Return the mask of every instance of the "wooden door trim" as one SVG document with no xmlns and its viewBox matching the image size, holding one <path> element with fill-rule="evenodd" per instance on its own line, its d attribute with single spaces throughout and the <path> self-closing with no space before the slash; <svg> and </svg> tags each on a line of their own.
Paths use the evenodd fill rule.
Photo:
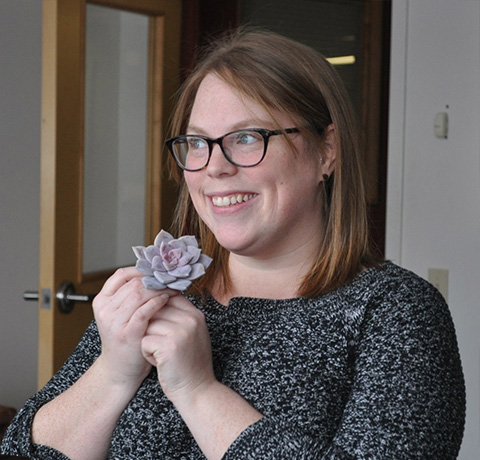
<svg viewBox="0 0 480 460">
<path fill-rule="evenodd" d="M 38 382 L 41 386 L 53 373 L 59 363 L 54 360 L 55 341 L 62 338 L 61 318 L 56 314 L 53 298 L 57 288 L 63 280 L 58 278 L 57 272 L 67 279 L 77 280 L 75 267 L 67 263 L 68 259 L 77 253 L 78 225 L 73 226 L 74 232 L 60 232 L 56 230 L 58 222 L 71 222 L 78 223 L 79 195 L 78 191 L 79 165 L 74 159 L 78 155 L 81 123 L 80 108 L 80 53 L 78 48 L 80 41 L 80 1 L 44 0 L 43 6 L 42 59 L 42 123 L 41 146 L 41 178 L 40 255 L 39 293 L 48 288 L 50 295 L 50 307 L 45 309 L 45 302 L 39 302 L 39 329 Z M 73 194 L 73 206 L 62 206 L 60 197 Z M 62 254 L 54 248 L 62 246 Z"/>
<path fill-rule="evenodd" d="M 181 0 L 85 0 L 89 3 L 112 8 L 120 9 L 120 10 L 133 12 L 150 16 L 157 16 L 166 15 L 170 16 L 170 14 L 180 11 L 181 5 Z"/>
<path fill-rule="evenodd" d="M 67 323 L 72 321 L 87 325 L 92 318 L 91 307 L 75 308 L 70 315 L 61 314 L 56 307 L 53 297 L 61 283 L 67 279 L 81 285 L 78 292 L 97 292 L 103 281 L 101 277 L 83 277 L 81 258 L 83 180 L 84 116 L 85 12 L 87 0 L 43 0 L 41 175 L 40 260 L 39 291 L 49 290 L 51 294 L 50 307 L 45 309 L 45 302 L 39 302 L 38 386 L 42 386 L 63 363 L 79 339 L 69 335 Z M 162 178 L 163 168 L 161 158 L 165 124 L 171 111 L 172 97 L 179 84 L 181 3 L 174 0 L 97 0 L 87 2 L 150 15 L 152 67 L 149 86 L 155 95 L 149 109 L 149 157 L 152 163 L 149 167 L 147 213 L 148 217 L 146 239 L 169 218 L 165 205 L 174 201 L 174 194 L 169 183 Z M 65 204 L 64 196 L 72 197 L 69 204 Z M 59 344 L 66 344 L 61 351 L 57 351 Z"/>
</svg>

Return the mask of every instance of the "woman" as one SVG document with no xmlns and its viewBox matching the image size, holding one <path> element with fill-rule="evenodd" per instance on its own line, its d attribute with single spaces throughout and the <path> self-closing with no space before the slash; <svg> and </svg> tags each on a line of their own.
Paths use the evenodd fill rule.
<svg viewBox="0 0 480 460">
<path fill-rule="evenodd" d="M 172 123 L 173 137 L 167 142 L 181 190 L 175 233 L 197 235 L 204 251 L 214 260 L 206 275 L 196 282 L 186 297 L 171 290 L 146 290 L 135 268 L 121 269 L 110 278 L 94 302 L 95 320 L 67 363 L 44 389 L 27 402 L 8 432 L 2 448 L 8 452 L 49 459 L 188 459 L 387 459 L 449 459 L 457 456 L 462 437 L 465 411 L 465 389 L 454 329 L 448 308 L 438 292 L 419 277 L 388 262 L 377 261 L 369 250 L 360 162 L 352 112 L 340 80 L 328 63 L 310 48 L 269 32 L 240 31 L 211 48 L 183 87 Z"/>
</svg>

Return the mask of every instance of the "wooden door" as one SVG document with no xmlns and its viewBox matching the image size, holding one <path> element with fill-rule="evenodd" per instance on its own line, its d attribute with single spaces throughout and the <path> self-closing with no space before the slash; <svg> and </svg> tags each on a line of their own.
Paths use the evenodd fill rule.
<svg viewBox="0 0 480 460">
<path fill-rule="evenodd" d="M 148 31 L 146 119 L 145 142 L 141 152 L 131 152 L 136 155 L 145 155 L 144 226 L 144 241 L 131 241 L 129 245 L 150 243 L 160 228 L 168 228 L 175 199 L 174 190 L 165 178 L 162 157 L 165 128 L 171 111 L 172 95 L 178 88 L 181 11 L 181 0 L 43 0 L 41 176 L 41 197 L 39 303 L 38 386 L 42 386 L 63 363 L 75 346 L 92 318 L 91 304 L 76 303 L 71 313 L 63 313 L 58 307 L 57 292 L 64 281 L 72 282 L 77 294 L 96 293 L 116 267 L 111 264 L 100 270 L 85 270 L 85 204 L 89 183 L 84 180 L 85 169 L 85 91 L 86 81 L 85 62 L 87 10 L 90 4 L 117 12 L 126 11 L 146 18 Z M 106 228 L 107 238 L 115 238 Z"/>
</svg>

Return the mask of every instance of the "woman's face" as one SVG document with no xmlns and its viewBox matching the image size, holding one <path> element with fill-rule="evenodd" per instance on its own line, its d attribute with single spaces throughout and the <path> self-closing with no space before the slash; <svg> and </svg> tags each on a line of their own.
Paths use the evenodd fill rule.
<svg viewBox="0 0 480 460">
<path fill-rule="evenodd" d="M 183 172 L 194 205 L 200 217 L 213 233 L 224 248 L 236 254 L 259 258 L 283 257 L 301 248 L 309 247 L 316 252 L 322 236 L 322 174 L 331 172 L 327 167 L 333 167 L 329 159 L 322 165 L 320 151 L 308 151 L 308 141 L 299 133 L 270 136 L 266 156 L 260 164 L 249 168 L 242 168 L 229 163 L 223 155 L 219 146 L 215 143 L 208 167 L 196 172 Z M 246 97 L 211 73 L 203 81 L 198 90 L 191 113 L 187 133 L 217 138 L 227 133 L 246 128 L 264 128 L 273 130 L 277 128 L 270 116 L 261 106 Z M 283 128 L 291 128 L 297 125 L 294 119 L 278 113 L 274 113 Z M 295 147 L 296 153 L 287 141 L 286 135 Z"/>
</svg>

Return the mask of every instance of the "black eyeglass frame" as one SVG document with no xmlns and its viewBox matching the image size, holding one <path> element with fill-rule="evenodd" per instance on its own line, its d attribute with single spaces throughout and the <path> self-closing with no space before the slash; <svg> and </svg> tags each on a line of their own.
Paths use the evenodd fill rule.
<svg viewBox="0 0 480 460">
<path fill-rule="evenodd" d="M 214 144 L 218 144 L 225 158 L 232 164 L 238 167 L 246 168 L 255 166 L 262 162 L 266 154 L 269 138 L 272 136 L 284 134 L 297 133 L 301 131 L 297 128 L 290 128 L 275 130 L 271 130 L 259 128 L 248 128 L 246 129 L 238 130 L 227 133 L 220 137 L 215 139 L 200 135 L 182 135 L 173 137 L 166 140 L 165 143 L 177 164 L 183 171 L 193 172 L 200 171 L 208 166 L 212 153 Z M 232 134 L 244 132 L 245 131 L 252 131 L 261 135 L 264 141 L 264 149 L 261 158 L 255 163 L 251 165 L 242 165 L 235 162 L 228 156 L 223 146 L 223 139 Z M 201 139 L 207 142 L 209 149 L 208 158 L 204 166 L 194 169 L 186 168 L 176 156 L 173 147 L 173 143 L 180 139 L 188 138 L 193 137 Z"/>
</svg>

